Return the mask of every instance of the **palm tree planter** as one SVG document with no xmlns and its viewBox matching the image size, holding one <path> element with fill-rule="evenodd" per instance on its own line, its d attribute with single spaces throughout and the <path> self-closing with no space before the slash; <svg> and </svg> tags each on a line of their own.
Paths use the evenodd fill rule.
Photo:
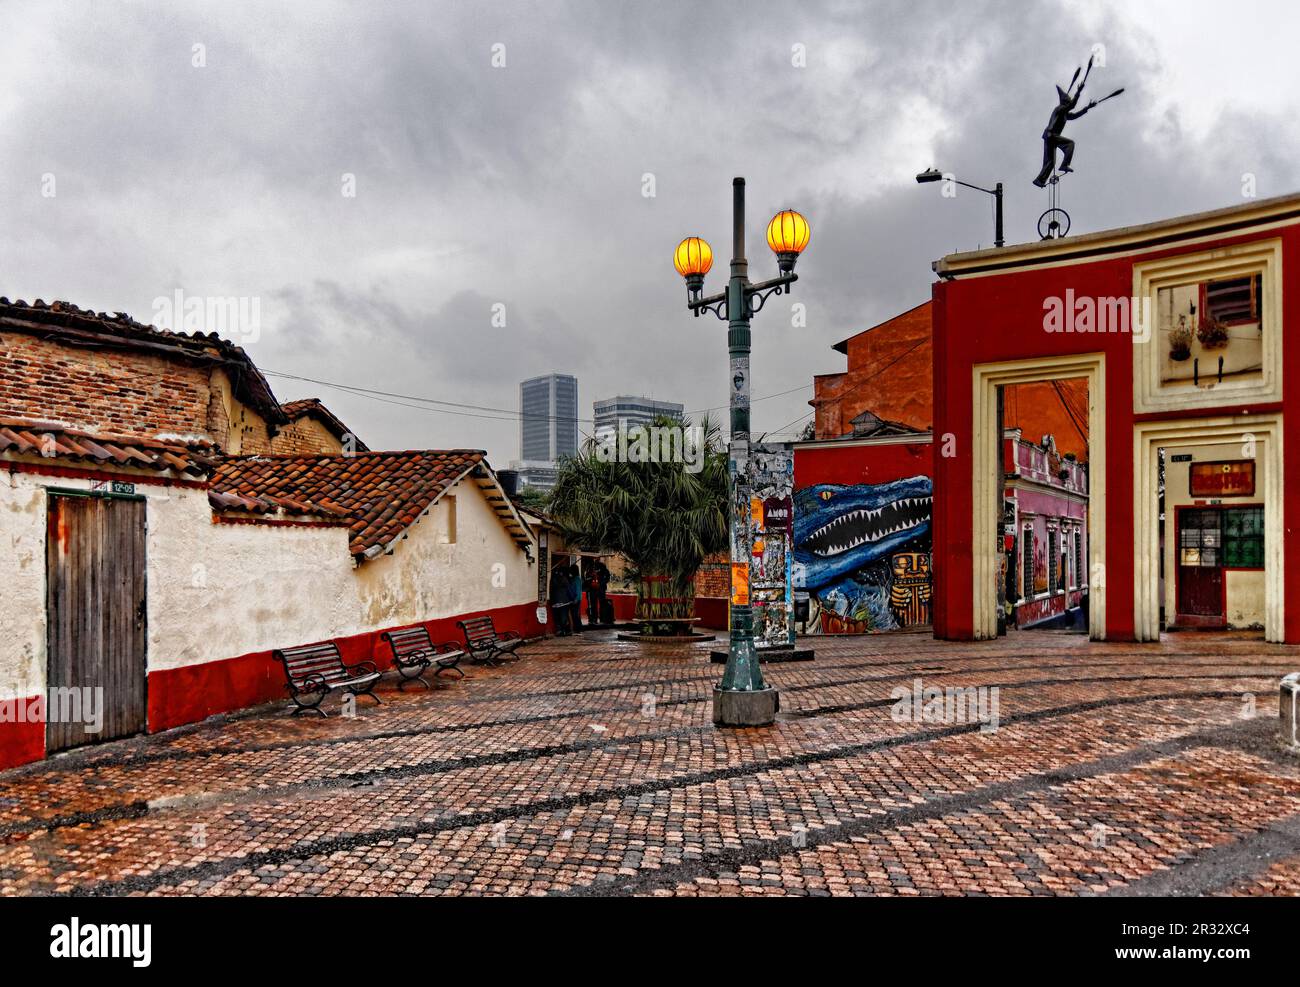
<svg viewBox="0 0 1300 987">
<path fill-rule="evenodd" d="M 550 502 L 551 513 L 569 544 L 622 555 L 630 564 L 637 595 L 635 615 L 643 639 L 694 636 L 694 574 L 705 557 L 728 547 L 727 506 L 729 502 L 726 460 L 719 443 L 719 429 L 705 416 L 698 431 L 702 446 L 697 455 L 686 457 L 657 456 L 653 459 L 624 457 L 636 430 L 629 430 L 625 441 L 603 446 L 590 439 L 577 456 L 562 462 Z M 689 424 L 662 417 L 654 422 L 651 429 L 686 429 Z"/>
<path fill-rule="evenodd" d="M 635 617 L 641 635 L 649 637 L 667 637 L 690 636 L 695 622 L 693 579 L 675 586 L 673 577 L 662 574 L 642 575 L 637 582 L 637 595 Z"/>
</svg>

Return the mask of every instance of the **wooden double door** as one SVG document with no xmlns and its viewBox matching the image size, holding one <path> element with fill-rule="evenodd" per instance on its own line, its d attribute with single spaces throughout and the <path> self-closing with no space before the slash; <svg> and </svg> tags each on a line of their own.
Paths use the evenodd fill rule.
<svg viewBox="0 0 1300 987">
<path fill-rule="evenodd" d="M 50 492 L 47 509 L 47 674 L 46 747 L 54 751 L 138 733 L 146 727 L 146 504 L 143 498 Z"/>
</svg>

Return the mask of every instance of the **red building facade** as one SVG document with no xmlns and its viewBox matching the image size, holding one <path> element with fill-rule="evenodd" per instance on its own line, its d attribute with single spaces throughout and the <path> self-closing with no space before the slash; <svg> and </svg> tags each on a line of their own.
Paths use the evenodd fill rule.
<svg viewBox="0 0 1300 987">
<path fill-rule="evenodd" d="M 1197 568 L 1217 568 L 1226 588 L 1238 567 L 1258 575 L 1225 592 L 1225 607 L 1256 608 L 1267 639 L 1300 643 L 1300 550 L 1285 543 L 1300 521 L 1300 456 L 1281 453 L 1296 443 L 1300 417 L 1300 347 L 1284 344 L 1300 318 L 1300 194 L 1137 227 L 946 257 L 935 264 L 933 389 L 936 454 L 933 537 L 942 550 L 934 559 L 936 636 L 954 639 L 987 638 L 997 633 L 998 575 L 1004 548 L 997 443 L 1000 389 L 1031 382 L 1081 379 L 1087 390 L 1090 487 L 1089 509 L 1090 630 L 1094 638 L 1152 641 L 1172 619 L 1169 602 Z M 1161 517 L 1164 484 L 1206 462 L 1250 465 L 1253 487 L 1247 505 L 1259 509 L 1257 520 L 1226 517 L 1216 538 Z M 1249 522 L 1253 530 L 1236 534 L 1239 558 L 1257 565 L 1229 566 L 1229 528 Z M 1211 492 L 1188 505 L 1214 512 L 1231 506 Z M 1196 548 L 1177 544 L 1193 532 L 1201 540 Z"/>
</svg>

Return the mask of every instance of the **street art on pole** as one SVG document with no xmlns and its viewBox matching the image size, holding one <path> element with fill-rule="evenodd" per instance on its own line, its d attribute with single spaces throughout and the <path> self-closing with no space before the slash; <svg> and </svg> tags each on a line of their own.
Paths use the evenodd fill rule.
<svg viewBox="0 0 1300 987">
<path fill-rule="evenodd" d="M 792 577 L 793 549 L 793 453 L 791 445 L 784 443 L 753 443 L 751 447 L 750 520 L 753 534 L 749 576 L 750 600 L 754 613 L 754 635 L 756 648 L 794 645 L 794 635 Z"/>
</svg>

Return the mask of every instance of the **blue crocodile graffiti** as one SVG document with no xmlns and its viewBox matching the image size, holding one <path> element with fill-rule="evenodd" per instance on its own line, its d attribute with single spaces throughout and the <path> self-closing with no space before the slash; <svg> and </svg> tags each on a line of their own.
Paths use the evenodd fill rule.
<svg viewBox="0 0 1300 987">
<path fill-rule="evenodd" d="M 798 490 L 795 495 L 795 548 L 794 583 L 797 588 L 817 589 L 887 556 L 905 544 L 929 532 L 931 514 L 932 480 L 924 475 L 884 483 L 851 485 L 821 484 Z"/>
<path fill-rule="evenodd" d="M 795 495 L 793 586 L 807 590 L 815 603 L 816 625 L 828 631 L 886 630 L 900 626 L 891 604 L 891 556 L 900 551 L 928 551 L 933 487 L 929 477 L 916 476 L 879 484 L 821 484 L 799 490 Z"/>
</svg>

